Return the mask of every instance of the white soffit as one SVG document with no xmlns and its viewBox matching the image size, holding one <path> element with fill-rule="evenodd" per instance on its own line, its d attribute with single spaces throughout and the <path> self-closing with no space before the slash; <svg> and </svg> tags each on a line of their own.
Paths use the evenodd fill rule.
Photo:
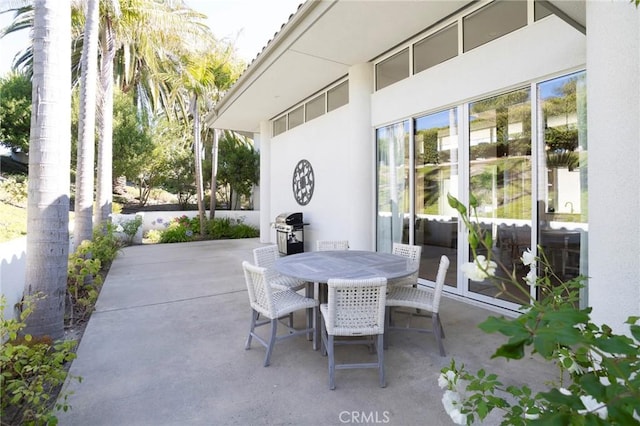
<svg viewBox="0 0 640 426">
<path fill-rule="evenodd" d="M 467 0 L 429 1 L 425 0 L 407 1 L 354 0 L 314 1 L 309 0 L 303 5 L 254 61 L 218 104 L 215 114 L 210 114 L 206 120 L 210 127 L 225 129 L 258 132 L 260 121 L 270 119 L 340 78 L 346 76 L 350 66 L 368 62 L 380 54 L 389 50 L 472 2 Z"/>
</svg>

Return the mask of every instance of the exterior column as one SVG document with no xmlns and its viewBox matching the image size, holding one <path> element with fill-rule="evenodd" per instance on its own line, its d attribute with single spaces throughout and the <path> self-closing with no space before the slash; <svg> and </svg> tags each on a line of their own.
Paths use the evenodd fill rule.
<svg viewBox="0 0 640 426">
<path fill-rule="evenodd" d="M 609 2 L 587 1 L 587 59 L 588 139 L 589 273 L 588 296 L 594 322 L 608 324 L 617 333 L 628 333 L 628 325 L 623 324 L 627 317 L 640 314 L 640 287 L 637 282 L 640 275 L 640 223 L 638 216 L 640 209 L 640 130 L 640 10 L 627 0 L 615 0 Z"/>
<path fill-rule="evenodd" d="M 371 123 L 371 96 L 373 88 L 373 65 L 369 63 L 352 66 L 349 70 L 349 105 L 351 124 L 350 128 L 351 134 L 347 152 L 350 168 L 349 175 L 349 184 L 344 186 L 350 191 L 349 198 L 350 204 L 344 207 L 348 210 L 349 231 L 349 239 L 351 248 L 373 250 L 375 249 L 376 208 L 375 203 L 375 163 L 375 145 Z"/>
<path fill-rule="evenodd" d="M 260 173 L 259 196 L 259 203 L 257 203 L 260 209 L 260 243 L 275 243 L 275 239 L 272 239 L 272 233 L 271 223 L 273 220 L 270 207 L 271 203 L 270 195 L 271 189 L 270 181 L 271 171 L 271 127 L 269 121 L 262 121 L 260 124 L 260 133 L 253 136 L 255 145 L 260 154 Z"/>
</svg>

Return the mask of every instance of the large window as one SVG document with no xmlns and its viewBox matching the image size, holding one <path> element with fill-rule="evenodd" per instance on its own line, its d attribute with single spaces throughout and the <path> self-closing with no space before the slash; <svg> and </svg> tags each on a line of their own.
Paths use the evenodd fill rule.
<svg viewBox="0 0 640 426">
<path fill-rule="evenodd" d="M 492 304 L 515 309 L 524 298 L 520 290 L 513 288 L 497 289 L 492 282 L 468 281 L 457 272 L 458 262 L 469 262 L 471 252 L 465 232 L 461 232 L 457 213 L 448 206 L 447 193 L 463 201 L 473 196 L 477 201 L 477 218 L 484 231 L 492 236 L 493 245 L 476 254 L 490 255 L 506 267 L 500 274 L 515 274 L 521 280 L 530 272 L 521 262 L 523 251 L 540 247 L 553 266 L 559 280 L 566 280 L 579 275 L 588 276 L 587 242 L 588 218 L 586 114 L 585 72 L 578 72 L 465 104 L 376 129 L 377 155 L 377 250 L 390 252 L 393 241 L 422 245 L 421 279 L 433 282 L 439 256 L 447 255 L 452 262 L 446 279 L 447 291 Z M 537 289 L 526 287 L 533 295 Z"/>
</svg>

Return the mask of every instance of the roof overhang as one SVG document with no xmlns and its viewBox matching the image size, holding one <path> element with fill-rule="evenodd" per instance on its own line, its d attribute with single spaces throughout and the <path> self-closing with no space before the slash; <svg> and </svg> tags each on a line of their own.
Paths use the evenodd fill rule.
<svg viewBox="0 0 640 426">
<path fill-rule="evenodd" d="M 266 46 L 205 119 L 209 127 L 255 133 L 259 132 L 260 122 L 275 117 L 299 102 L 347 75 L 350 66 L 368 62 L 460 11 L 477 3 L 473 0 L 430 1 L 426 0 L 403 1 L 399 0 L 384 1 L 376 0 L 364 1 L 342 0 L 325 1 L 307 0 Z M 556 0 L 547 2 L 556 11 L 564 14 L 563 18 L 583 26 L 585 22 L 585 0 Z"/>
</svg>

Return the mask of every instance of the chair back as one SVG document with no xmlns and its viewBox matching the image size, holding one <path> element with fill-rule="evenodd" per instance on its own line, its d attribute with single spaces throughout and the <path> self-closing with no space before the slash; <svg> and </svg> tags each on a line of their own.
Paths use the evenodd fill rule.
<svg viewBox="0 0 640 426">
<path fill-rule="evenodd" d="M 345 250 L 349 250 L 349 245 L 348 240 L 318 240 L 316 245 L 317 251 Z"/>
<path fill-rule="evenodd" d="M 277 245 L 269 245 L 271 246 L 260 247 L 253 250 L 254 264 L 257 266 L 265 268 L 271 268 L 279 257 L 280 257 Z"/>
<path fill-rule="evenodd" d="M 433 297 L 432 308 L 433 313 L 439 313 L 439 306 L 445 280 L 447 272 L 450 262 L 446 255 L 442 255 L 440 261 L 435 284 Z"/>
<path fill-rule="evenodd" d="M 392 253 L 393 254 L 397 255 L 416 261 L 420 262 L 422 246 L 418 245 L 413 245 L 398 243 L 393 242 Z"/>
<path fill-rule="evenodd" d="M 273 302 L 273 291 L 271 285 L 267 284 L 272 277 L 273 272 L 267 268 L 256 266 L 244 260 L 242 264 L 251 307 L 258 312 L 265 315 L 269 318 L 274 318 L 276 314 L 275 310 L 275 306 Z"/>
<path fill-rule="evenodd" d="M 419 274 L 419 267 L 421 260 L 421 256 L 422 246 L 418 245 L 413 245 L 398 243 L 394 242 L 392 248 L 392 254 L 407 258 L 412 267 L 417 271 L 407 277 L 393 281 L 397 285 L 414 285 L 418 282 Z"/>
<path fill-rule="evenodd" d="M 366 279 L 329 279 L 328 284 L 328 301 L 327 305 L 328 315 L 325 321 L 328 334 L 336 336 L 353 336 L 383 334 L 384 330 L 385 309 L 387 280 L 383 277 L 375 277 Z"/>
</svg>

